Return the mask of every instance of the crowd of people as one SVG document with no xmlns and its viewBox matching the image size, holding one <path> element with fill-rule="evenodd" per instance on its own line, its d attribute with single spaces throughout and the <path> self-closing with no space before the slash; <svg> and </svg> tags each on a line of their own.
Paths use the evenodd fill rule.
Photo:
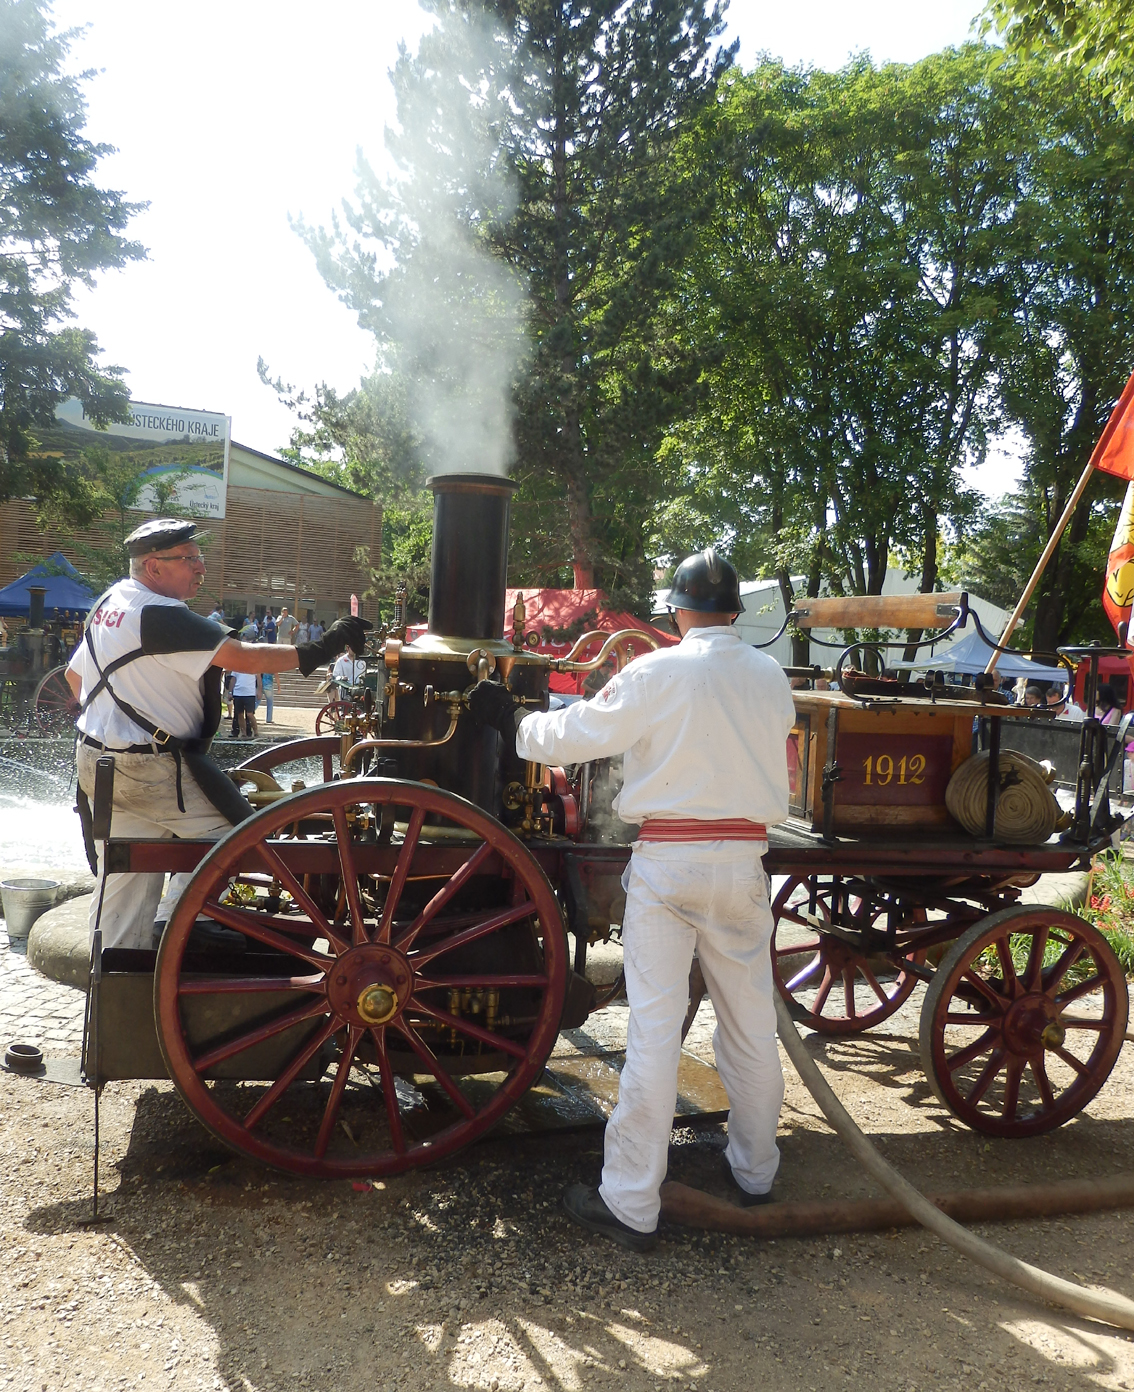
<svg viewBox="0 0 1134 1392">
<path fill-rule="evenodd" d="M 287 607 L 282 607 L 277 618 L 269 607 L 260 619 L 253 614 L 242 614 L 230 620 L 218 604 L 208 616 L 210 620 L 236 630 L 240 642 L 291 645 L 320 642 L 327 629 L 310 611 L 302 620 L 290 614 Z M 262 700 L 264 705 L 266 724 L 274 724 L 275 675 L 271 673 L 250 674 L 225 671 L 224 688 L 231 723 L 231 738 L 256 738 L 259 732 L 256 714 Z"/>
</svg>

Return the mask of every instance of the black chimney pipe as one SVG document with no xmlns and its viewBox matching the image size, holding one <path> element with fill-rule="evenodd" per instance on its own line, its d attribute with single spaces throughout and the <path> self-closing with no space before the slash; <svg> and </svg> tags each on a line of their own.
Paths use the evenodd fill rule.
<svg viewBox="0 0 1134 1392">
<path fill-rule="evenodd" d="M 36 630 L 43 630 L 44 624 L 46 587 L 40 586 L 28 586 L 29 598 L 29 619 L 28 628 Z"/>
<path fill-rule="evenodd" d="M 505 477 L 467 474 L 435 476 L 428 481 L 435 497 L 428 629 L 430 633 L 445 637 L 498 640 L 503 638 L 509 531 L 510 500 L 518 485 Z"/>
</svg>

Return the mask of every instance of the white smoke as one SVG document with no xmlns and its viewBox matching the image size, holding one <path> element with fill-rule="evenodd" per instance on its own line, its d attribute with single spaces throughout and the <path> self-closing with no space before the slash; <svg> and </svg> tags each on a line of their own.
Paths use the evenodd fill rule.
<svg viewBox="0 0 1134 1392">
<path fill-rule="evenodd" d="M 427 473 L 467 472 L 505 474 L 514 460 L 512 389 L 529 351 L 524 325 L 525 285 L 484 244 L 488 227 L 505 222 L 516 209 L 517 189 L 500 151 L 495 123 L 503 113 L 484 74 L 496 73 L 509 54 L 482 22 L 452 16 L 424 39 L 413 65 L 432 80 L 403 83 L 399 98 L 400 131 L 387 131 L 386 141 L 401 170 L 395 190 L 403 227 L 397 246 L 397 266 L 385 281 L 381 314 L 390 367 L 401 375 Z"/>
</svg>

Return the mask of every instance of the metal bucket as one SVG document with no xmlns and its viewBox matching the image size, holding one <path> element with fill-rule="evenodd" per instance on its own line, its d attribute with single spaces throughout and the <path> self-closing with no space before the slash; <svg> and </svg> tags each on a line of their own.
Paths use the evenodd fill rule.
<svg viewBox="0 0 1134 1392">
<path fill-rule="evenodd" d="M 34 878 L 19 878 L 0 882 L 0 892 L 9 940 L 22 940 L 27 938 L 31 927 L 40 916 L 55 905 L 57 891 L 60 887 L 60 881 Z"/>
</svg>

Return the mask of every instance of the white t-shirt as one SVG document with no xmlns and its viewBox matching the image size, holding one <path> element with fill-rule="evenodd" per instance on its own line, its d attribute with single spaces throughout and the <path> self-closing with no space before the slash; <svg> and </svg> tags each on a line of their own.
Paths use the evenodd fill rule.
<svg viewBox="0 0 1134 1392">
<path fill-rule="evenodd" d="M 281 617 L 277 622 L 277 642 L 287 644 L 292 642 L 292 637 L 298 625 L 297 620 L 289 614 L 285 617 Z"/>
<path fill-rule="evenodd" d="M 351 687 L 359 685 L 365 676 L 366 668 L 366 659 L 355 659 L 344 653 L 334 664 L 330 678 L 339 685 Z"/>
<path fill-rule="evenodd" d="M 234 674 L 232 690 L 233 696 L 247 697 L 256 695 L 257 678 L 255 673 L 247 673 L 239 672 Z"/>
<path fill-rule="evenodd" d="M 651 817 L 708 819 L 742 818 L 771 825 L 787 818 L 789 794 L 786 742 L 796 716 L 788 680 L 776 661 L 744 643 L 735 627 L 714 626 L 694 628 L 677 646 L 652 652 L 632 662 L 591 700 L 523 718 L 517 736 L 517 754 L 534 762 L 566 764 L 625 753 L 623 787 L 613 806 L 623 821 L 639 824 Z"/>
<path fill-rule="evenodd" d="M 229 632 L 214 624 L 216 640 L 211 649 L 158 653 L 137 658 L 110 675 L 109 683 L 117 695 L 165 732 L 182 739 L 200 736 L 204 714 L 203 677 Z M 126 578 L 116 583 L 90 620 L 90 630 L 99 666 L 104 669 L 117 658 L 141 647 L 142 610 L 155 605 L 191 614 L 184 602 L 157 594 L 134 579 Z M 78 719 L 78 729 L 114 749 L 150 741 L 151 735 L 122 712 L 105 687 Z M 84 637 L 71 659 L 68 667 L 82 679 L 81 703 L 99 682 L 99 675 Z M 192 615 L 202 642 L 209 641 L 208 620 Z"/>
</svg>

